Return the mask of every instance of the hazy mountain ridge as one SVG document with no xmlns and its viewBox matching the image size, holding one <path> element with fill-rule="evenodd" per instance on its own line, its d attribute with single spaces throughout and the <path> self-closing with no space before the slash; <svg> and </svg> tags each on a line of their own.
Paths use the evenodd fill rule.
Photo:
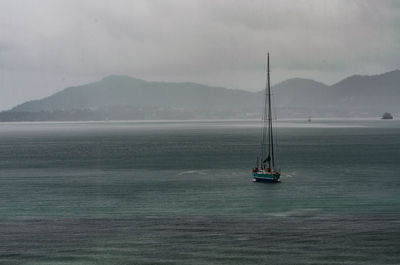
<svg viewBox="0 0 400 265">
<path fill-rule="evenodd" d="M 13 108 L 12 111 L 46 111 L 63 110 L 86 109 L 96 109 L 113 106 L 158 107 L 169 107 L 195 109 L 198 108 L 211 108 L 223 109 L 230 106 L 230 104 L 241 104 L 244 99 L 254 96 L 249 92 L 238 90 L 232 90 L 220 87 L 212 87 L 194 83 L 150 82 L 125 76 L 118 76 L 114 75 L 106 77 L 98 82 L 92 83 L 77 87 L 70 87 L 63 90 L 44 99 L 26 102 Z"/>
<path fill-rule="evenodd" d="M 357 108 L 362 108 L 366 106 L 377 108 L 396 106 L 399 102 L 400 98 L 400 69 L 377 75 L 355 75 L 347 78 L 331 86 L 328 96 L 331 99 L 335 102 L 337 106 L 346 106 L 351 105 Z"/>
<path fill-rule="evenodd" d="M 273 87 L 273 91 L 275 98 L 275 103 L 277 107 L 302 107 L 306 106 L 313 107 L 319 107 L 324 105 L 326 100 L 323 96 L 328 92 L 329 86 L 322 83 L 309 79 L 297 78 L 293 78 L 282 82 L 278 84 Z"/>
<path fill-rule="evenodd" d="M 43 99 L 25 102 L 8 111 L 0 113 L 0 121 L 15 120 L 45 120 L 72 120 L 79 119 L 83 120 L 124 119 L 176 119 L 207 118 L 238 118 L 259 117 L 264 97 L 264 91 L 252 92 L 209 86 L 187 82 L 182 83 L 170 82 L 151 82 L 126 76 L 111 75 L 99 81 L 76 87 L 70 87 Z M 273 87 L 274 102 L 279 117 L 330 116 L 375 116 L 387 111 L 396 113 L 400 111 L 398 102 L 400 98 L 400 69 L 381 74 L 369 76 L 356 75 L 346 78 L 330 86 L 310 79 L 294 78 L 281 82 Z"/>
</svg>

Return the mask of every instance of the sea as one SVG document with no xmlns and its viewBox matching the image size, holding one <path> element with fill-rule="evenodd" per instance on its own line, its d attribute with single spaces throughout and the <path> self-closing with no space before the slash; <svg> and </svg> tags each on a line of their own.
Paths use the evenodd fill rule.
<svg viewBox="0 0 400 265">
<path fill-rule="evenodd" d="M 311 123 L 305 120 L 277 120 L 275 129 L 276 149 L 276 162 L 282 173 L 280 184 L 252 182 L 251 172 L 260 150 L 261 122 L 253 120 L 141 121 L 0 123 L 0 264 L 92 265 L 101 264 L 329 264 L 400 264 L 400 120 L 358 119 L 313 119 Z"/>
</svg>

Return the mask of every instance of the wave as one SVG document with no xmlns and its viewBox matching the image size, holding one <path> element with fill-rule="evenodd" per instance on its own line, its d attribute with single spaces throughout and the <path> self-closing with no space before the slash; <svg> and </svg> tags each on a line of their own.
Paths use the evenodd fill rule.
<svg viewBox="0 0 400 265">
<path fill-rule="evenodd" d="M 203 175 L 207 175 L 207 173 L 203 170 L 186 170 L 188 171 L 184 171 L 177 174 L 178 176 L 192 174 Z"/>
<path fill-rule="evenodd" d="M 297 174 L 297 172 L 296 171 L 293 171 L 286 173 L 281 176 L 281 177 L 286 178 L 292 178 L 296 176 Z"/>
</svg>

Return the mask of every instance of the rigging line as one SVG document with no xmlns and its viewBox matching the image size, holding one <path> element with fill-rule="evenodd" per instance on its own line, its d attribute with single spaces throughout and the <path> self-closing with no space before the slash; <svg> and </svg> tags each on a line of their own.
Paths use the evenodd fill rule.
<svg viewBox="0 0 400 265">
<path fill-rule="evenodd" d="M 265 114 L 262 117 L 262 123 L 261 121 L 262 126 L 261 133 L 261 143 L 260 158 L 261 166 L 265 163 L 262 161 L 266 160 L 264 158 L 266 150 L 266 139 L 265 134 L 266 136 L 265 117 L 266 119 Z M 264 108 L 265 110 L 265 105 Z"/>
<path fill-rule="evenodd" d="M 269 100 L 270 96 L 269 77 L 269 51 L 267 54 L 267 69 L 266 92 L 266 96 L 265 103 L 267 107 L 268 105 L 268 110 L 266 106 L 266 108 L 265 112 L 268 117 L 268 121 L 266 125 L 266 127 L 268 131 L 268 156 L 267 154 L 268 160 L 268 168 L 271 168 L 271 142 L 270 123 L 270 105 Z"/>
<path fill-rule="evenodd" d="M 277 125 L 278 125 L 277 113 L 276 100 L 276 94 L 272 91 L 274 91 L 272 86 L 271 89 L 271 95 L 272 99 L 271 100 L 272 104 L 273 116 L 273 123 L 274 125 L 273 130 L 275 142 L 274 143 L 274 151 L 279 150 L 279 142 Z M 275 161 L 275 165 L 279 164 L 279 163 L 276 158 L 277 157 L 274 157 Z"/>
<path fill-rule="evenodd" d="M 266 149 L 265 136 L 266 132 L 265 131 L 264 120 L 264 116 L 262 122 L 261 136 L 262 140 L 261 142 L 260 159 L 260 163 L 261 161 L 260 165 L 262 166 L 264 162 L 262 161 L 266 160 L 264 158 Z"/>
</svg>

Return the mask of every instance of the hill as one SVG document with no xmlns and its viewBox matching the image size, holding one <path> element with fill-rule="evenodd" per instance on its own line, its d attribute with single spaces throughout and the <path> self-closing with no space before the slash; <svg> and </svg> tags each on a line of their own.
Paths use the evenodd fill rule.
<svg viewBox="0 0 400 265">
<path fill-rule="evenodd" d="M 193 83 L 151 82 L 126 76 L 111 75 L 97 82 L 75 87 L 70 87 L 43 99 L 25 102 L 8 111 L 0 113 L 0 121 L 37 120 L 93 120 L 116 119 L 179 119 L 224 118 L 259 118 L 264 96 L 264 90 L 256 93 L 219 87 L 214 87 Z M 385 112 L 400 113 L 399 102 L 400 96 L 400 70 L 395 70 L 384 74 L 369 76 L 353 75 L 331 86 L 308 79 L 295 78 L 284 81 L 273 87 L 275 106 L 279 117 L 298 117 L 317 116 L 321 117 L 378 116 Z"/>
<path fill-rule="evenodd" d="M 203 118 L 215 118 L 244 117 L 255 110 L 254 104 L 259 105 L 261 101 L 257 99 L 254 93 L 217 87 L 213 87 L 189 82 L 182 83 L 166 82 L 150 82 L 126 76 L 111 75 L 99 81 L 81 86 L 67 88 L 46 98 L 26 102 L 17 106 L 4 114 L 8 119 L 12 116 L 19 116 L 23 119 L 30 117 L 29 119 L 40 120 L 41 115 L 46 120 L 52 120 L 59 116 L 61 120 L 75 119 L 76 113 L 85 110 L 82 120 L 93 119 L 180 119 Z M 41 113 L 40 115 L 31 113 Z"/>
<path fill-rule="evenodd" d="M 17 106 L 11 111 L 46 111 L 63 110 L 86 109 L 100 109 L 106 107 L 124 106 L 147 107 L 201 109 L 215 108 L 218 109 L 230 108 L 231 104 L 238 104 L 243 105 L 243 100 L 247 100 L 254 95 L 252 93 L 238 90 L 232 90 L 220 87 L 212 87 L 194 83 L 182 83 L 150 82 L 125 76 L 117 76 L 113 75 L 105 78 L 100 81 L 77 87 L 70 87 L 49 97 L 40 100 L 30 101 Z"/>
<path fill-rule="evenodd" d="M 378 75 L 369 76 L 355 75 L 347 78 L 331 86 L 327 97 L 332 101 L 331 104 L 340 107 L 347 107 L 351 106 L 357 109 L 363 109 L 367 107 L 372 110 L 372 109 L 381 110 L 386 107 L 390 109 L 395 108 L 399 105 L 400 97 L 400 70 L 393 71 Z"/>
</svg>

